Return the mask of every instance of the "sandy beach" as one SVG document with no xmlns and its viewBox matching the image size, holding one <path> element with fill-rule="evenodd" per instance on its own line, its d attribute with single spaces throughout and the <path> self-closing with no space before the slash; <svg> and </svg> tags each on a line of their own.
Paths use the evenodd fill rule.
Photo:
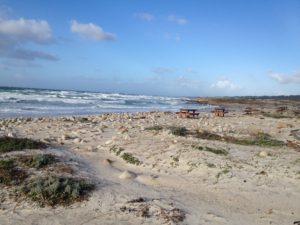
<svg viewBox="0 0 300 225">
<path fill-rule="evenodd" d="M 82 225 L 103 224 L 203 224 L 219 225 L 232 224 L 262 225 L 271 224 L 275 225 L 292 224 L 300 219 L 300 118 L 292 111 L 299 109 L 299 103 L 285 102 L 289 109 L 275 118 L 276 103 L 272 102 L 268 104 L 250 105 L 258 110 L 247 116 L 243 110 L 247 106 L 236 103 L 226 105 L 229 111 L 224 117 L 216 117 L 209 111 L 201 111 L 199 117 L 194 119 L 178 118 L 174 112 L 115 113 L 87 116 L 77 116 L 0 119 L 0 136 L 27 138 L 41 141 L 47 144 L 47 149 L 5 153 L 0 156 L 5 159 L 15 154 L 29 154 L 35 151 L 52 154 L 64 158 L 66 163 L 70 165 L 77 176 L 88 178 L 95 183 L 96 187 L 85 200 L 67 206 L 41 207 L 35 202 L 24 199 L 17 201 L 10 195 L 10 188 L 1 188 L 0 224 L 47 224 L 51 225 L 66 224 Z M 262 135 L 273 143 L 245 142 L 241 140 L 252 140 Z M 45 174 L 54 172 L 43 170 Z"/>
</svg>

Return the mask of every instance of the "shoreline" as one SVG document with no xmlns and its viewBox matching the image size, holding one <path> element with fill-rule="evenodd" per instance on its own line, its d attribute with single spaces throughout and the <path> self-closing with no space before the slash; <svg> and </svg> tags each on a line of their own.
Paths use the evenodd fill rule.
<svg viewBox="0 0 300 225">
<path fill-rule="evenodd" d="M 263 109 L 250 115 L 244 115 L 244 105 L 233 105 L 229 107 L 229 113 L 224 117 L 214 117 L 210 112 L 201 112 L 198 119 L 178 119 L 174 112 L 111 113 L 83 116 L 65 116 L 53 117 L 0 119 L 0 135 L 24 138 L 29 138 L 47 143 L 50 148 L 43 151 L 62 156 L 66 159 L 73 158 L 72 164 L 80 176 L 89 177 L 98 185 L 86 201 L 76 203 L 69 207 L 39 208 L 34 202 L 22 201 L 16 206 L 14 201 L 6 195 L 4 191 L 0 192 L 4 199 L 1 205 L 0 220 L 7 224 L 22 224 L 18 218 L 26 218 L 26 224 L 33 224 L 40 220 L 45 224 L 82 224 L 212 224 L 291 224 L 299 219 L 300 183 L 300 142 L 292 132 L 300 128 L 300 118 L 293 114 L 293 104 L 278 118 L 268 117 L 266 113 L 273 114 L 278 106 L 272 104 L 265 104 Z M 267 142 L 262 139 L 252 141 L 262 133 Z M 49 173 L 43 169 L 42 173 Z"/>
</svg>

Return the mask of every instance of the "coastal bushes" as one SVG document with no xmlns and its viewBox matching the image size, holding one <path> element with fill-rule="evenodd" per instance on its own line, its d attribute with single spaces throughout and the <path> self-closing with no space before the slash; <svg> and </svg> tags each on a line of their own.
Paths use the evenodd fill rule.
<svg viewBox="0 0 300 225">
<path fill-rule="evenodd" d="M 124 148 L 120 148 L 114 145 L 114 146 L 111 147 L 109 151 L 115 153 L 116 156 L 119 156 L 125 149 Z"/>
<path fill-rule="evenodd" d="M 176 136 L 186 136 L 188 134 L 188 130 L 184 127 L 171 126 L 167 128 L 170 130 L 170 133 Z"/>
<path fill-rule="evenodd" d="M 201 139 L 212 140 L 222 140 L 222 136 L 212 133 L 211 133 L 207 131 L 203 131 L 201 132 L 197 131 L 196 133 L 196 137 Z"/>
<path fill-rule="evenodd" d="M 51 164 L 52 164 L 57 161 L 59 161 L 53 155 L 49 154 L 36 154 L 38 155 L 25 156 L 19 159 L 27 166 L 33 168 L 39 169 Z"/>
<path fill-rule="evenodd" d="M 21 187 L 21 191 L 23 194 L 39 204 L 41 206 L 50 205 L 48 206 L 64 205 L 68 205 L 76 201 L 82 200 L 87 193 L 95 188 L 94 184 L 90 183 L 85 180 L 65 177 L 53 176 L 48 176 L 46 177 L 36 177 L 32 179 Z"/>
<path fill-rule="evenodd" d="M 152 131 L 159 131 L 163 129 L 163 127 L 158 125 L 153 126 L 147 127 L 146 126 L 145 130 Z"/>
<path fill-rule="evenodd" d="M 18 151 L 26 149 L 38 149 L 45 148 L 46 146 L 46 144 L 42 142 L 29 139 L 25 138 L 20 138 L 4 137 L 0 137 L 0 153 L 4 153 L 14 151 Z"/>
<path fill-rule="evenodd" d="M 131 164 L 140 165 L 141 163 L 141 162 L 138 158 L 134 157 L 131 153 L 126 153 L 126 152 L 122 154 L 121 157 L 122 159 L 126 161 L 126 162 Z"/>
<path fill-rule="evenodd" d="M 109 151 L 114 153 L 117 156 L 121 155 L 120 156 L 121 158 L 128 163 L 136 165 L 140 165 L 142 162 L 137 158 L 130 153 L 124 152 L 125 150 L 124 148 L 118 147 L 114 145 L 115 146 L 112 146 L 109 150 Z"/>
<path fill-rule="evenodd" d="M 278 147 L 287 145 L 282 141 L 274 139 L 268 134 L 264 133 L 258 133 L 251 139 L 239 139 L 231 137 L 227 137 L 224 139 L 228 142 L 241 145 L 254 145 L 270 147 L 274 147 L 278 146 Z"/>
<path fill-rule="evenodd" d="M 8 186 L 13 185 L 17 185 L 21 183 L 27 176 L 26 172 L 18 168 L 17 167 L 15 161 L 11 159 L 7 159 L 9 160 L 0 160 L 0 184 L 3 184 Z"/>
<path fill-rule="evenodd" d="M 176 136 L 187 136 L 188 132 L 188 131 L 185 127 L 175 126 L 170 126 L 166 127 L 170 132 L 170 133 Z M 163 126 L 157 125 L 153 125 L 155 126 L 146 127 L 145 130 L 150 131 L 159 131 L 164 129 Z"/>
<path fill-rule="evenodd" d="M 290 118 L 290 117 L 277 113 L 263 112 L 262 114 L 263 116 L 277 119 L 286 118 Z"/>
<path fill-rule="evenodd" d="M 265 147 L 263 146 L 269 147 L 284 146 L 286 145 L 283 141 L 277 140 L 273 138 L 268 134 L 264 133 L 258 133 L 248 139 L 240 139 L 230 136 L 225 136 L 223 137 L 217 134 L 214 134 L 207 131 L 202 131 L 204 132 L 197 132 L 196 137 L 201 139 L 212 140 L 223 140 L 229 143 L 231 143 L 241 145 L 255 145 Z"/>
<path fill-rule="evenodd" d="M 224 156 L 228 155 L 228 151 L 224 150 L 226 149 L 216 148 L 207 147 L 197 146 L 191 146 L 194 148 L 201 151 L 205 151 L 213 153 L 219 155 L 226 155 Z"/>
<path fill-rule="evenodd" d="M 8 188 L 9 194 L 18 198 L 25 195 L 25 199 L 30 199 L 37 202 L 41 206 L 46 206 L 67 205 L 77 201 L 83 200 L 87 195 L 87 193 L 94 189 L 95 185 L 82 178 L 70 177 L 67 174 L 66 177 L 59 176 L 63 170 L 67 172 L 72 171 L 68 164 L 62 160 L 61 163 L 54 167 L 43 171 L 39 170 L 60 161 L 58 157 L 51 154 L 38 154 L 34 152 L 29 155 L 25 155 L 21 152 L 12 155 L 8 155 L 5 159 L 0 159 L 0 188 Z M 24 138 L 1 137 L 0 140 L 0 153 L 19 151 L 26 149 L 39 149 L 47 147 L 44 143 Z"/>
</svg>

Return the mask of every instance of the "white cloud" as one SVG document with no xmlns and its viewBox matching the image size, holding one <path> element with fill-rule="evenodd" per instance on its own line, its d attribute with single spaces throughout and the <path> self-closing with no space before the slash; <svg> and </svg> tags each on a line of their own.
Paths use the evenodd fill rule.
<svg viewBox="0 0 300 225">
<path fill-rule="evenodd" d="M 198 71 L 190 67 L 186 69 L 186 72 L 190 74 L 198 74 Z"/>
<path fill-rule="evenodd" d="M 6 19 L 0 18 L 0 58 L 14 59 L 17 60 L 33 61 L 37 59 L 56 61 L 58 57 L 52 54 L 39 50 L 32 50 L 24 48 L 27 43 L 40 44 L 48 44 L 54 41 L 52 34 L 51 29 L 47 21 L 43 20 L 27 19 L 22 18 L 18 19 Z"/>
<path fill-rule="evenodd" d="M 21 18 L 17 20 L 0 20 L 0 35 L 6 37 L 4 38 L 9 38 L 16 41 L 30 41 L 38 43 L 47 43 L 51 41 L 52 41 L 52 35 L 50 27 L 47 21 L 43 20 L 29 20 Z"/>
<path fill-rule="evenodd" d="M 235 84 L 227 79 L 223 79 L 219 80 L 215 83 L 212 84 L 211 87 L 212 88 L 226 90 L 224 89 L 233 90 L 239 90 L 241 87 L 239 85 Z"/>
<path fill-rule="evenodd" d="M 16 49 L 10 56 L 10 57 L 15 58 L 26 60 L 44 59 L 45 60 L 56 61 L 60 59 L 56 56 L 52 54 L 45 52 L 41 51 L 37 51 L 24 49 Z"/>
<path fill-rule="evenodd" d="M 141 13 L 135 13 L 134 16 L 140 19 L 144 20 L 148 22 L 154 21 L 155 20 L 155 16 L 149 13 L 143 12 L 139 12 Z"/>
<path fill-rule="evenodd" d="M 174 22 L 178 24 L 179 25 L 184 25 L 188 23 L 188 20 L 182 17 L 180 17 L 172 14 L 168 16 L 168 20 L 171 22 Z"/>
<path fill-rule="evenodd" d="M 111 40 L 115 40 L 115 35 L 111 33 L 106 32 L 100 27 L 92 23 L 80 23 L 75 20 L 74 19 L 71 23 L 70 30 L 75 33 L 77 33 L 86 38 L 91 39 L 97 41 Z"/>
<path fill-rule="evenodd" d="M 284 84 L 293 83 L 300 83 L 300 71 L 295 71 L 297 72 L 293 72 L 293 73 L 288 75 L 284 74 L 277 73 L 271 72 L 269 73 L 269 77 L 274 80 L 279 82 L 280 83 Z"/>
<path fill-rule="evenodd" d="M 162 67 L 155 67 L 157 68 L 153 68 L 152 71 L 157 74 L 167 74 L 175 72 L 176 71 L 172 68 Z"/>
</svg>

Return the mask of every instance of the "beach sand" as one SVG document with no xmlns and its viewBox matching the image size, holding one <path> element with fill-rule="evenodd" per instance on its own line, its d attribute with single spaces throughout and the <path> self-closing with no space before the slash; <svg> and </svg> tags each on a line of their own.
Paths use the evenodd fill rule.
<svg viewBox="0 0 300 225">
<path fill-rule="evenodd" d="M 282 118 L 267 117 L 258 112 L 247 116 L 241 109 L 246 106 L 235 105 L 225 117 L 215 117 L 209 112 L 201 112 L 198 119 L 178 119 L 175 113 L 167 112 L 117 113 L 86 116 L 70 116 L 50 118 L 17 118 L 0 120 L 0 135 L 30 138 L 46 142 L 50 147 L 45 150 L 69 159 L 72 158 L 79 173 L 83 176 L 91 178 L 98 185 L 87 200 L 67 206 L 49 207 L 39 207 L 36 203 L 25 200 L 18 202 L 8 196 L 6 189 L 0 190 L 1 197 L 0 210 L 0 224 L 41 224 L 45 225 L 66 224 L 80 225 L 105 224 L 208 224 L 215 225 L 235 224 L 288 225 L 300 220 L 300 142 L 298 138 L 300 126 L 300 117 L 290 116 Z M 282 146 L 241 145 L 229 142 L 225 139 L 213 140 L 198 138 L 197 134 L 205 131 L 213 133 L 222 137 L 227 136 L 243 139 L 263 133 L 268 134 L 274 139 L 291 144 Z M 171 133 L 172 127 L 185 127 L 187 131 L 185 136 L 177 136 Z M 125 154 L 135 157 L 133 161 L 126 161 Z"/>
</svg>

